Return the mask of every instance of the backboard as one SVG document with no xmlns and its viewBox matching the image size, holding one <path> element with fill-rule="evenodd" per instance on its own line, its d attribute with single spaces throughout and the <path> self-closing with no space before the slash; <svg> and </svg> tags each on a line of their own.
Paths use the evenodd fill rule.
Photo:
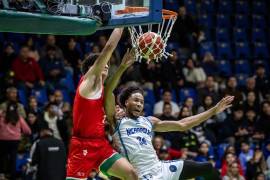
<svg viewBox="0 0 270 180">
<path fill-rule="evenodd" d="M 98 30 L 107 29 L 111 29 L 118 27 L 160 23 L 162 20 L 162 0 L 19 0 L 15 7 L 9 0 L 0 0 L 2 5 L 0 8 L 0 32 L 34 33 L 41 34 L 72 35 L 88 35 L 93 33 Z M 131 11 L 125 11 L 128 9 L 134 9 Z"/>
<path fill-rule="evenodd" d="M 111 19 L 110 19 L 108 24 L 98 27 L 98 29 L 110 29 L 115 27 L 124 26 L 136 25 L 141 24 L 160 23 L 162 20 L 162 0 L 78 0 L 79 5 L 89 5 L 100 4 L 106 2 L 106 3 L 110 3 L 112 7 L 111 10 Z M 123 12 L 121 14 L 117 12 L 124 11 L 126 8 L 130 8 L 131 7 L 133 8 L 137 7 L 144 8 L 144 11 L 129 13 L 131 12 L 125 12 L 123 15 Z"/>
</svg>

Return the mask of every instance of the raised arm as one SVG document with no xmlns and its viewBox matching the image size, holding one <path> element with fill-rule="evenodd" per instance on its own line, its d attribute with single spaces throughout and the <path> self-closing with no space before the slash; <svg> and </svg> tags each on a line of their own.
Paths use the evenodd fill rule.
<svg viewBox="0 0 270 180">
<path fill-rule="evenodd" d="M 153 130 L 156 131 L 160 132 L 175 131 L 185 131 L 193 127 L 198 125 L 203 122 L 207 120 L 214 115 L 215 115 L 221 112 L 230 107 L 231 107 L 231 104 L 234 98 L 233 96 L 228 96 L 224 98 L 219 102 L 212 108 L 206 111 L 196 115 L 188 117 L 178 121 L 162 121 L 157 118 L 153 117 L 150 118 L 153 124 Z"/>
<path fill-rule="evenodd" d="M 114 127 L 115 123 L 114 117 L 115 113 L 115 97 L 113 93 L 113 92 L 117 86 L 122 75 L 128 67 L 132 65 L 134 63 L 135 59 L 135 50 L 133 49 L 130 50 L 128 49 L 123 58 L 121 63 L 116 72 L 107 82 L 104 93 L 105 99 L 105 110 L 107 118 L 108 119 L 110 124 Z"/>
<path fill-rule="evenodd" d="M 117 46 L 118 43 L 121 37 L 123 30 L 123 28 L 115 28 L 105 46 L 94 63 L 89 69 L 84 76 L 83 82 L 80 84 L 79 91 L 82 96 L 87 97 L 92 93 L 94 94 L 95 92 L 99 91 L 102 85 L 102 77 L 101 79 L 102 72 L 105 68 L 109 61 L 113 52 Z"/>
</svg>

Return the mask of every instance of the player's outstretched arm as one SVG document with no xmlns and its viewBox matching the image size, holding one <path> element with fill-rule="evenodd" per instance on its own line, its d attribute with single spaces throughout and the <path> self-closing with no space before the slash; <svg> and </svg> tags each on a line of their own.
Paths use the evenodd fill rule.
<svg viewBox="0 0 270 180">
<path fill-rule="evenodd" d="M 79 88 L 81 96 L 88 97 L 89 93 L 94 92 L 97 90 L 97 86 L 101 84 L 102 82 L 101 76 L 102 72 L 110 59 L 113 52 L 117 46 L 118 43 L 122 35 L 123 29 L 124 28 L 116 28 L 112 33 L 104 48 L 103 49 L 93 65 L 89 69 L 84 76 L 83 82 L 81 84 Z"/>
<path fill-rule="evenodd" d="M 162 121 L 157 118 L 153 117 L 151 117 L 151 120 L 153 124 L 153 130 L 156 131 L 162 132 L 173 131 L 184 131 L 189 129 L 200 124 L 201 123 L 207 120 L 214 115 L 218 114 L 218 113 L 222 112 L 226 109 L 232 106 L 231 104 L 234 98 L 234 96 L 227 96 L 220 101 L 212 108 L 206 111 L 199 114 L 182 119 L 178 121 Z"/>
<path fill-rule="evenodd" d="M 116 72 L 113 76 L 109 78 L 105 87 L 104 93 L 105 99 L 105 110 L 107 118 L 112 127 L 113 126 L 115 125 L 114 114 L 115 116 L 115 97 L 113 93 L 119 82 L 123 73 L 124 73 L 126 69 L 134 63 L 135 59 L 135 50 L 134 48 L 130 50 L 128 49 L 123 58 L 121 63 Z"/>
</svg>

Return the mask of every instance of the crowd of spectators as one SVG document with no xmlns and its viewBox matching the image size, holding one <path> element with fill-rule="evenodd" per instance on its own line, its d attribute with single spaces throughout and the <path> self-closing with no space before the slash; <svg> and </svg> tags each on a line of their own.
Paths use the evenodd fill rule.
<svg viewBox="0 0 270 180">
<path fill-rule="evenodd" d="M 224 180 L 240 179 L 257 180 L 269 180 L 270 158 L 270 78 L 268 70 L 264 64 L 257 63 L 253 68 L 253 72 L 245 80 L 240 82 L 239 77 L 234 73 L 227 75 L 220 70 L 215 55 L 210 52 L 205 52 L 202 57 L 198 47 L 206 38 L 203 29 L 196 24 L 195 17 L 188 13 L 185 7 L 181 6 L 179 10 L 179 16 L 169 40 L 169 50 L 172 56 L 160 62 L 141 63 L 137 62 L 125 72 L 117 91 L 130 84 L 136 84 L 142 86 L 145 90 L 145 115 L 154 115 L 163 120 L 178 120 L 204 111 L 212 107 L 223 97 L 227 95 L 235 96 L 233 107 L 225 112 L 215 116 L 198 126 L 184 132 L 156 133 L 153 139 L 153 144 L 160 160 L 185 159 L 191 159 L 201 162 L 209 161 L 219 170 Z M 83 58 L 92 53 L 99 53 L 104 46 L 110 32 L 102 31 L 88 37 L 65 37 L 15 34 L 9 33 L 1 33 L 0 74 L 0 180 L 9 179 L 13 180 L 17 178 L 22 180 L 63 179 L 69 139 L 72 131 L 72 102 L 76 86 L 81 75 L 80 68 Z M 121 58 L 129 44 L 128 38 L 123 38 L 111 59 L 109 74 L 113 74 L 120 63 Z M 89 179 L 99 179 L 94 171 L 89 175 Z M 41 150 L 52 145 L 48 155 Z M 50 152 L 58 152 L 52 156 Z M 129 36 L 126 31 L 124 37 Z M 36 174 L 36 165 L 39 169 Z"/>
</svg>

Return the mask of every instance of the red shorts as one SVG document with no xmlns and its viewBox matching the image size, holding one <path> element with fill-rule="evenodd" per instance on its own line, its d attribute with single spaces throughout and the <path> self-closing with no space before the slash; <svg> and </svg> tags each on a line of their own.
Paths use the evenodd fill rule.
<svg viewBox="0 0 270 180">
<path fill-rule="evenodd" d="M 99 170 L 99 169 L 104 173 L 106 174 L 106 170 L 108 170 L 113 164 L 113 163 L 121 157 L 111 146 L 108 141 L 104 138 L 105 139 L 81 139 L 76 137 L 72 137 L 70 144 L 70 146 L 67 165 L 67 179 L 70 178 L 87 178 L 92 170 L 94 169 Z"/>
</svg>

